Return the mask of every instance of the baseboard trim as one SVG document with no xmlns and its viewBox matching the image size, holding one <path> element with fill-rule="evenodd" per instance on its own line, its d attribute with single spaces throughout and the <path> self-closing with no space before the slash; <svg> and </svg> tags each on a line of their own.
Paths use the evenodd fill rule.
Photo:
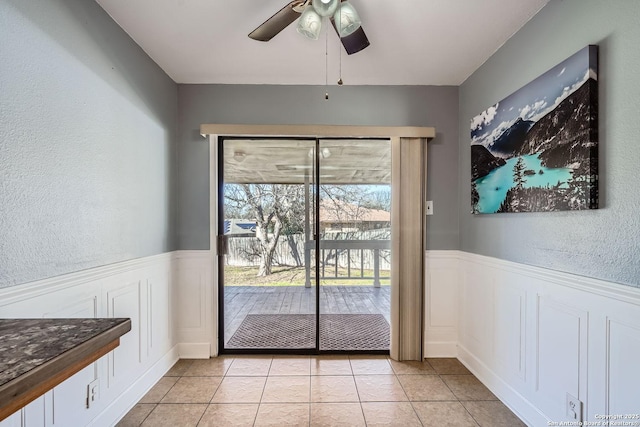
<svg viewBox="0 0 640 427">
<path fill-rule="evenodd" d="M 457 342 L 428 342 L 428 340 L 425 344 L 424 353 L 424 357 L 440 358 L 444 358 L 457 357 Z"/>
<path fill-rule="evenodd" d="M 121 394 L 96 417 L 87 425 L 98 427 L 110 425 L 114 425 L 124 417 L 137 403 L 163 376 L 179 359 L 178 352 L 178 345 L 173 347 L 159 360 L 136 381 Z"/>
<path fill-rule="evenodd" d="M 178 343 L 178 354 L 181 359 L 209 359 L 211 354 L 211 347 L 210 343 L 207 342 L 203 343 Z"/>
<path fill-rule="evenodd" d="M 490 391 L 528 426 L 538 426 L 547 425 L 550 420 L 523 396 L 510 386 L 464 347 L 458 344 L 458 358 Z"/>
</svg>

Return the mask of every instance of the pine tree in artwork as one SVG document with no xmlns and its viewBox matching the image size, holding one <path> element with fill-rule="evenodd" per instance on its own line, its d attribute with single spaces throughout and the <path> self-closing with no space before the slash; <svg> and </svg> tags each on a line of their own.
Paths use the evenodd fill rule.
<svg viewBox="0 0 640 427">
<path fill-rule="evenodd" d="M 526 181 L 525 174 L 524 175 L 525 169 L 525 164 L 523 158 L 519 157 L 513 169 L 514 174 L 513 175 L 513 182 L 514 180 L 516 190 L 522 190 Z"/>
<path fill-rule="evenodd" d="M 567 183 L 568 187 L 565 194 L 564 201 L 568 209 L 575 210 L 589 209 L 589 193 L 590 187 L 589 176 L 589 170 L 586 162 L 582 162 L 579 167 L 573 170 L 571 179 Z"/>
<path fill-rule="evenodd" d="M 479 205 L 478 207 L 480 197 L 479 193 L 477 189 L 477 185 L 475 181 L 472 181 L 471 188 L 471 195 L 472 213 L 475 214 L 479 213 Z"/>
</svg>

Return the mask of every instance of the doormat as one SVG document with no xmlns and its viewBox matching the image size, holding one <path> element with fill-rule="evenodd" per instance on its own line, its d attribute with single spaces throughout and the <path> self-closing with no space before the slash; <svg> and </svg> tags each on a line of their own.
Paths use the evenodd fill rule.
<svg viewBox="0 0 640 427">
<path fill-rule="evenodd" d="M 302 349 L 315 347 L 315 315 L 303 314 L 258 314 L 247 315 L 237 330 L 224 347 L 230 349 Z M 320 350 L 341 350 L 345 351 L 364 350 L 389 350 L 390 340 L 390 327 L 383 315 L 379 314 L 326 314 L 320 316 Z"/>
</svg>

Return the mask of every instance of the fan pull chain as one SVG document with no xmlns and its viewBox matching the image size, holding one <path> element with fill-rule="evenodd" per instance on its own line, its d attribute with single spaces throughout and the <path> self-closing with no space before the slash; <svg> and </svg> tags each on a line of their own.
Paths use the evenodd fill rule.
<svg viewBox="0 0 640 427">
<path fill-rule="evenodd" d="M 338 32 L 338 37 L 339 65 L 339 79 L 337 83 L 339 86 L 343 86 L 342 73 L 342 42 L 340 34 Z M 340 11 L 341 15 L 340 20 L 342 23 L 342 8 Z"/>
<path fill-rule="evenodd" d="M 325 31 L 325 90 L 326 88 L 325 96 L 325 100 L 329 100 L 328 85 L 328 33 L 329 33 L 328 29 L 326 30 Z"/>
</svg>

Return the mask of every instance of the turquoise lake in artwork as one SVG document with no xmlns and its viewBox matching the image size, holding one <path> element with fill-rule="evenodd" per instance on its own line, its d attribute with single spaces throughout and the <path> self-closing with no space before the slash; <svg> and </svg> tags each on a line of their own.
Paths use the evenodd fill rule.
<svg viewBox="0 0 640 427">
<path fill-rule="evenodd" d="M 475 181 L 479 197 L 478 209 L 479 213 L 493 213 L 497 212 L 505 198 L 508 190 L 514 186 L 513 175 L 513 169 L 519 157 L 515 157 L 506 161 L 506 164 L 493 170 L 487 175 Z M 525 188 L 554 186 L 561 182 L 561 188 L 568 188 L 567 183 L 572 177 L 571 168 L 547 168 L 542 166 L 538 154 L 521 156 L 525 164 L 525 170 L 533 170 L 535 174 L 525 176 L 526 181 L 524 185 Z"/>
</svg>

